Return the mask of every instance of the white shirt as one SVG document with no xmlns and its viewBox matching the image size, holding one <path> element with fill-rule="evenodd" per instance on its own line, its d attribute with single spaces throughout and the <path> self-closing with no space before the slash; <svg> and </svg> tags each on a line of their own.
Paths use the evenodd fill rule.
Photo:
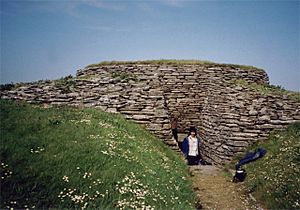
<svg viewBox="0 0 300 210">
<path fill-rule="evenodd" d="M 188 155 L 191 156 L 197 156 L 198 154 L 198 141 L 197 137 L 195 137 L 189 136 L 188 139 L 189 147 L 189 151 Z"/>
</svg>

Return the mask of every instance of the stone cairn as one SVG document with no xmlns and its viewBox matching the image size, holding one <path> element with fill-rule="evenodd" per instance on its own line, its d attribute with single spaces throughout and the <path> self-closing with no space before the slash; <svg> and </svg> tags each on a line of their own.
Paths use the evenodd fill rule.
<svg viewBox="0 0 300 210">
<path fill-rule="evenodd" d="M 23 100 L 33 103 L 50 106 L 68 105 L 80 107 L 94 107 L 108 112 L 121 113 L 126 118 L 144 126 L 148 130 L 174 149 L 178 149 L 176 142 L 172 137 L 170 121 L 172 117 L 178 118 L 178 129 L 182 134 L 191 126 L 196 126 L 203 141 L 201 152 L 203 159 L 213 164 L 222 165 L 231 160 L 234 155 L 244 152 L 247 147 L 254 142 L 265 139 L 272 129 L 282 129 L 289 124 L 300 120 L 300 103 L 283 94 L 267 93 L 263 94 L 248 87 L 233 84 L 233 81 L 242 80 L 251 84 L 268 85 L 268 76 L 264 71 L 255 68 L 251 69 L 228 65 L 188 64 L 181 65 L 177 64 L 160 64 L 110 64 L 87 67 L 77 72 L 76 78 L 71 76 L 64 79 L 23 84 L 10 90 L 1 89 L 0 96 L 4 99 Z"/>
</svg>

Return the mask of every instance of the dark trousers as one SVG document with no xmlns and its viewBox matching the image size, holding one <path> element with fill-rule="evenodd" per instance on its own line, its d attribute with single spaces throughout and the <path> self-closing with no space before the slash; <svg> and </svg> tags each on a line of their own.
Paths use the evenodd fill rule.
<svg viewBox="0 0 300 210">
<path fill-rule="evenodd" d="M 266 150 L 262 148 L 258 148 L 255 152 L 250 152 L 245 155 L 245 157 L 240 160 L 239 161 L 236 165 L 236 170 L 237 170 L 243 165 L 256 160 L 262 157 L 266 154 Z"/>
<path fill-rule="evenodd" d="M 178 142 L 178 133 L 177 128 L 173 129 L 172 128 L 172 133 L 175 140 Z"/>
<path fill-rule="evenodd" d="M 199 156 L 187 156 L 188 164 L 189 165 L 198 165 L 199 163 Z"/>
</svg>

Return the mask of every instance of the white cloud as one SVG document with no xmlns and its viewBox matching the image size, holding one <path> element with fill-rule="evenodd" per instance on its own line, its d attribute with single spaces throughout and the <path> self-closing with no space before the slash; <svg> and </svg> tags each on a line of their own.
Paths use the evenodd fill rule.
<svg viewBox="0 0 300 210">
<path fill-rule="evenodd" d="M 86 15 L 80 12 L 81 7 L 86 7 L 95 8 L 100 10 L 119 11 L 123 11 L 127 9 L 126 1 L 123 2 L 119 1 L 98 0 L 71 0 L 69 1 L 57 2 L 56 8 L 57 7 L 61 7 L 57 10 L 60 10 L 72 16 L 79 17 Z M 108 30 L 104 28 L 102 29 L 98 29 L 101 30 Z"/>
<path fill-rule="evenodd" d="M 170 6 L 177 7 L 181 7 L 189 1 L 186 0 L 159 0 L 164 4 Z"/>
<path fill-rule="evenodd" d="M 84 26 L 84 28 L 90 30 L 94 31 L 107 32 L 107 33 L 112 32 L 128 32 L 131 30 L 128 28 L 122 28 L 107 26 L 95 26 L 89 25 L 91 26 Z"/>
<path fill-rule="evenodd" d="M 111 10 L 120 11 L 125 10 L 127 7 L 125 1 L 116 1 L 98 0 L 82 0 L 81 3 L 84 4 L 89 5 L 89 6 L 98 8 L 103 9 L 107 9 Z"/>
<path fill-rule="evenodd" d="M 112 27 L 104 26 L 86 26 L 83 28 L 90 30 L 96 31 L 109 32 L 113 31 Z"/>
<path fill-rule="evenodd" d="M 55 13 L 59 12 L 67 14 L 73 16 L 79 17 L 83 15 L 79 10 L 83 7 L 88 7 L 105 10 L 118 11 L 122 11 L 127 9 L 127 5 L 126 1 L 119 1 L 97 0 L 69 0 L 55 1 L 57 0 L 52 1 L 30 0 L 14 0 L 10 1 L 6 0 L 1 0 L 1 14 L 7 14 L 32 13 L 38 11 L 43 12 L 41 11 Z"/>
</svg>

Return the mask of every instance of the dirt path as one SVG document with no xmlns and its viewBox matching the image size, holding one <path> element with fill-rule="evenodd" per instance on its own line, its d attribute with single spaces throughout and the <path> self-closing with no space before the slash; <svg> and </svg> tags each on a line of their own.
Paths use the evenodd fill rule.
<svg viewBox="0 0 300 210">
<path fill-rule="evenodd" d="M 242 183 L 235 183 L 231 182 L 231 178 L 227 177 L 223 175 L 221 170 L 213 166 L 194 166 L 189 169 L 193 179 L 193 187 L 197 194 L 200 203 L 199 208 L 200 209 L 230 210 L 239 210 L 254 209 L 263 210 L 249 195 L 245 194 L 244 188 Z"/>
</svg>

